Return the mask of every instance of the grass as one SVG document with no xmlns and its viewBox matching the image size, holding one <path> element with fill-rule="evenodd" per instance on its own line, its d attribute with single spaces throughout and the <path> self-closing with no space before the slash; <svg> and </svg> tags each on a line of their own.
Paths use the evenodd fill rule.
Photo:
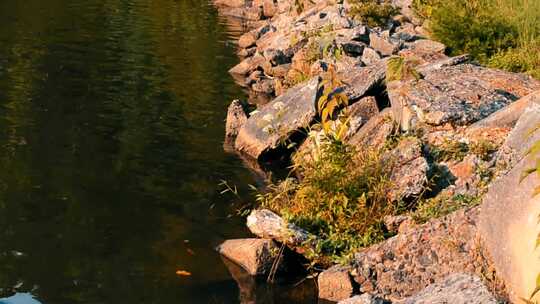
<svg viewBox="0 0 540 304">
<path fill-rule="evenodd" d="M 450 194 L 443 193 L 433 198 L 432 198 L 419 201 L 416 210 L 411 214 L 416 223 L 424 223 L 434 218 L 438 218 L 449 214 L 460 209 L 465 208 L 472 207 L 480 204 L 481 200 L 478 196 L 475 196 L 459 194 L 451 196 Z"/>
<path fill-rule="evenodd" d="M 524 72 L 540 79 L 540 17 L 540 1 L 532 0 L 414 0 L 413 5 L 417 13 L 428 21 L 428 27 L 434 38 L 446 44 L 454 55 L 468 53 L 481 63 L 495 68 L 499 68 L 514 72 Z"/>
<path fill-rule="evenodd" d="M 474 154 L 484 161 L 488 161 L 498 149 L 497 145 L 487 140 L 481 140 L 469 143 L 453 140 L 446 139 L 439 145 L 431 147 L 431 155 L 436 162 L 461 161 L 469 154 Z"/>
<path fill-rule="evenodd" d="M 399 10 L 390 4 L 390 1 L 385 0 L 380 2 L 371 0 L 350 0 L 351 8 L 349 14 L 352 17 L 371 27 L 386 26 L 391 19 L 391 18 L 399 13 Z"/>
<path fill-rule="evenodd" d="M 388 193 L 393 184 L 389 179 L 392 169 L 391 161 L 382 162 L 380 151 L 365 150 L 359 151 L 333 137 L 326 137 L 320 144 L 310 161 L 298 162 L 295 169 L 302 178 L 298 180 L 289 178 L 276 185 L 271 186 L 270 192 L 259 195 L 259 201 L 263 207 L 276 211 L 289 221 L 306 229 L 321 239 L 316 248 L 312 248 L 306 255 L 313 261 L 324 265 L 340 261 L 356 249 L 382 241 L 387 237 L 383 222 L 384 216 L 399 213 L 399 203 L 390 200 Z"/>
</svg>

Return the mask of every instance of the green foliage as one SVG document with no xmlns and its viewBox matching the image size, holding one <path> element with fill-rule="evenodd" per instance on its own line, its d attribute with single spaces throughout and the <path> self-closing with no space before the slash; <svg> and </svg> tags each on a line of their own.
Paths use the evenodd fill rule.
<svg viewBox="0 0 540 304">
<path fill-rule="evenodd" d="M 424 223 L 433 218 L 438 218 L 444 216 L 460 209 L 475 206 L 481 203 L 481 199 L 476 196 L 464 195 L 460 194 L 451 196 L 451 195 L 445 193 L 443 193 L 433 198 L 422 200 L 418 203 L 417 209 L 412 214 L 414 220 L 418 223 Z"/>
<path fill-rule="evenodd" d="M 310 231 L 322 240 L 308 255 L 312 259 L 321 263 L 336 261 L 345 256 L 354 249 L 370 245 L 386 238 L 382 220 L 385 215 L 394 214 L 398 209 L 397 203 L 391 201 L 387 194 L 392 185 L 389 179 L 391 172 L 391 162 L 381 162 L 379 151 L 357 151 L 352 147 L 332 137 L 325 137 L 320 145 L 313 161 L 308 161 L 298 164 L 296 169 L 304 177 L 299 181 L 288 179 L 272 187 L 271 191 L 258 197 L 263 206 L 276 211 L 290 221 Z"/>
<path fill-rule="evenodd" d="M 399 13 L 399 10 L 390 4 L 390 2 L 385 0 L 381 2 L 372 0 L 350 0 L 351 8 L 349 12 L 351 17 L 364 23 L 371 27 L 383 26 L 387 25 L 393 16 Z"/>
<path fill-rule="evenodd" d="M 540 1 L 515 0 L 413 0 L 413 7 L 419 16 L 427 19 L 430 30 L 434 38 L 446 44 L 454 54 L 468 53 L 481 63 L 515 72 L 524 72 L 536 77 L 540 77 L 540 22 Z"/>
<path fill-rule="evenodd" d="M 446 139 L 439 145 L 431 147 L 431 154 L 435 161 L 439 162 L 456 161 L 461 161 L 470 153 L 477 155 L 481 159 L 486 161 L 490 159 L 493 153 L 497 151 L 498 147 L 496 144 L 486 140 L 482 140 L 470 143 L 470 144 L 454 140 L 450 140 Z"/>
<path fill-rule="evenodd" d="M 414 67 L 415 63 L 400 56 L 394 56 L 389 59 L 387 64 L 386 79 L 388 82 L 392 81 L 413 79 L 413 78 L 417 80 L 421 78 L 421 76 Z"/>
</svg>

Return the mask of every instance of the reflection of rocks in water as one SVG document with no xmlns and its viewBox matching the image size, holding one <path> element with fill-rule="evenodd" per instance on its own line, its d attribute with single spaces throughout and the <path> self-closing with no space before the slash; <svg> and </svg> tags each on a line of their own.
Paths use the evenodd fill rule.
<svg viewBox="0 0 540 304">
<path fill-rule="evenodd" d="M 239 266 L 230 261 L 222 256 L 223 262 L 228 269 L 232 277 L 238 285 L 239 289 L 239 299 L 241 304 L 256 304 L 305 303 L 316 303 L 316 288 L 313 280 L 306 280 L 299 284 L 297 284 L 300 280 L 289 282 L 280 282 L 273 284 L 266 283 L 266 278 L 262 277 L 255 277 L 251 276 Z"/>
</svg>

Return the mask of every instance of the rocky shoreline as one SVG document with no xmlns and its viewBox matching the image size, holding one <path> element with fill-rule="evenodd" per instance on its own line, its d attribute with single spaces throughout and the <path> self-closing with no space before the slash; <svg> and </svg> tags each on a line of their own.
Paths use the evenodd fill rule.
<svg viewBox="0 0 540 304">
<path fill-rule="evenodd" d="M 535 253 L 536 231 L 537 200 L 531 194 L 540 179 L 534 174 L 521 181 L 522 173 L 536 162 L 527 152 L 540 135 L 540 82 L 524 75 L 486 68 L 471 62 L 467 55 L 448 57 L 444 44 L 428 39 L 428 32 L 411 7 L 411 1 L 395 0 L 392 4 L 397 13 L 377 27 L 351 17 L 351 3 L 322 0 L 216 0 L 215 4 L 223 15 L 241 18 L 249 30 L 238 40 L 241 62 L 230 70 L 236 81 L 250 92 L 250 102 L 258 107 L 249 114 L 247 102 L 234 101 L 229 108 L 226 130 L 226 146 L 255 161 L 312 151 L 313 143 L 299 132 L 310 128 L 319 118 L 318 102 L 323 74 L 332 68 L 343 84 L 342 92 L 348 100 L 349 127 L 344 138 L 347 143 L 361 149 L 385 145 L 389 137 L 399 135 L 398 143 L 387 152 L 398 159 L 398 166 L 391 177 L 396 186 L 389 195 L 404 200 L 421 195 L 428 183 L 437 180 L 431 199 L 436 202 L 473 196 L 478 202 L 446 215 L 419 220 L 417 214 L 411 213 L 385 219 L 386 228 L 396 235 L 378 244 L 358 251 L 350 265 L 333 266 L 318 275 L 318 298 L 341 303 L 486 303 L 515 302 L 531 293 L 540 265 Z M 248 219 L 248 228 L 261 239 L 230 240 L 219 247 L 220 253 L 243 267 L 252 275 L 267 275 L 274 268 L 281 243 L 298 252 L 317 240 L 302 229 L 284 221 L 279 215 L 267 210 L 254 210 Z M 397 57 L 400 64 L 398 73 L 391 69 Z"/>
</svg>

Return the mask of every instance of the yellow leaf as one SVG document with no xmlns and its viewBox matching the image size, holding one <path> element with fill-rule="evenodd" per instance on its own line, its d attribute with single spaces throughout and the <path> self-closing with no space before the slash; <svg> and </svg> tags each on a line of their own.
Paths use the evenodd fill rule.
<svg viewBox="0 0 540 304">
<path fill-rule="evenodd" d="M 191 276 L 191 273 L 187 271 L 183 270 L 177 270 L 176 273 L 176 275 L 181 276 Z"/>
</svg>

